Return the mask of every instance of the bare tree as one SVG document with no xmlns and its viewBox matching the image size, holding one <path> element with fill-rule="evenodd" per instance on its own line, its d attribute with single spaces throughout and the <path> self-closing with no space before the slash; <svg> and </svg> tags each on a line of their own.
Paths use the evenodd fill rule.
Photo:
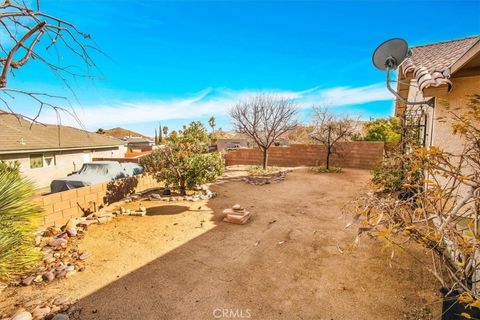
<svg viewBox="0 0 480 320">
<path fill-rule="evenodd" d="M 319 107 L 313 106 L 313 121 L 314 129 L 310 136 L 312 139 L 325 146 L 326 152 L 326 169 L 330 170 L 330 162 L 331 156 L 335 151 L 335 146 L 338 142 L 347 140 L 355 134 L 357 130 L 357 119 L 350 118 L 349 116 L 336 116 L 330 111 L 328 107 Z"/>
<path fill-rule="evenodd" d="M 293 100 L 281 97 L 277 97 L 266 94 L 260 94 L 247 101 L 239 103 L 233 107 L 230 113 L 234 123 L 234 127 L 237 132 L 245 134 L 254 140 L 263 153 L 263 168 L 266 169 L 268 162 L 268 150 L 275 141 L 283 134 L 297 127 L 298 123 L 296 118 L 297 112 L 297 107 Z"/>
<path fill-rule="evenodd" d="M 0 101 L 6 108 L 5 112 L 1 112 L 23 117 L 35 122 L 44 107 L 51 107 L 57 112 L 62 111 L 72 115 L 78 120 L 73 109 L 68 109 L 55 104 L 60 100 L 67 101 L 66 97 L 52 95 L 47 93 L 35 92 L 30 91 L 26 88 L 13 88 L 9 86 L 9 77 L 15 77 L 17 71 L 27 64 L 31 60 L 37 61 L 48 67 L 67 87 L 74 96 L 74 93 L 69 84 L 69 80 L 80 78 L 93 78 L 92 69 L 98 70 L 89 52 L 93 50 L 99 51 L 94 44 L 90 43 L 90 35 L 82 32 L 73 24 L 63 19 L 42 11 L 40 5 L 40 0 L 32 1 L 32 3 L 22 0 L 3 0 L 3 4 L 0 4 L 0 34 L 2 34 L 2 40 L 0 44 Z M 17 114 L 12 107 L 10 102 L 18 95 L 25 95 L 39 105 L 37 115 L 32 118 Z M 85 69 L 75 64 L 61 65 L 66 53 L 76 58 Z"/>
</svg>

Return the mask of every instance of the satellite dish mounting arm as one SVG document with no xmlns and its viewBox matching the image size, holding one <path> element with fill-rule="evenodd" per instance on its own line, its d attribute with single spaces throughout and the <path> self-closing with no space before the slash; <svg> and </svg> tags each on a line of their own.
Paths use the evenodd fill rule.
<svg viewBox="0 0 480 320">
<path fill-rule="evenodd" d="M 386 79 L 387 89 L 399 100 L 407 105 L 423 105 L 425 104 L 433 108 L 434 106 L 434 98 L 431 98 L 427 100 L 414 102 L 411 102 L 406 99 L 405 99 L 392 88 L 390 82 L 390 74 L 391 68 L 388 64 L 388 62 L 387 61 L 385 70 L 386 72 Z"/>
</svg>

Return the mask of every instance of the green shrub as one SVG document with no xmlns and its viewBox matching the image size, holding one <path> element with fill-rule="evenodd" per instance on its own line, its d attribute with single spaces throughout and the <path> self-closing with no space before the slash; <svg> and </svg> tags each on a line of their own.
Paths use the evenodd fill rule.
<svg viewBox="0 0 480 320">
<path fill-rule="evenodd" d="M 220 153 L 208 153 L 208 146 L 210 142 L 208 135 L 203 125 L 199 122 L 193 122 L 188 126 L 184 126 L 183 130 L 176 133 L 174 130 L 166 139 L 162 147 L 141 159 L 141 165 L 145 168 L 146 172 L 152 173 L 158 181 L 163 181 L 168 186 L 172 186 L 178 189 L 182 195 L 186 195 L 186 190 L 195 188 L 203 184 L 213 181 L 224 172 L 224 161 Z"/>
<path fill-rule="evenodd" d="M 34 237 L 40 223 L 40 219 L 42 211 L 41 208 L 33 204 L 32 200 L 35 190 L 33 183 L 21 176 L 18 169 L 18 164 L 11 165 L 1 161 L 0 166 L 0 282 L 6 282 L 15 278 L 30 270 L 37 265 L 41 257 L 40 252 L 34 247 Z"/>
</svg>

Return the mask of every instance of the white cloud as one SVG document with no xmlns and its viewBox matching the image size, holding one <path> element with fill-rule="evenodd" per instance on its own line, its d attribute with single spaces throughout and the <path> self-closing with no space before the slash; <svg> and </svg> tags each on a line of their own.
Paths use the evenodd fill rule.
<svg viewBox="0 0 480 320">
<path fill-rule="evenodd" d="M 214 115 L 219 116 L 228 114 L 229 109 L 237 102 L 244 100 L 260 92 L 268 92 L 276 95 L 295 99 L 300 108 L 309 108 L 314 104 L 319 105 L 326 104 L 332 107 L 364 104 L 370 102 L 391 100 L 392 97 L 382 83 L 359 87 L 337 87 L 324 89 L 317 87 L 300 91 L 276 90 L 244 90 L 238 91 L 227 89 L 214 89 L 208 88 L 192 96 L 148 101 L 128 101 L 116 103 L 75 107 L 76 112 L 83 124 L 89 129 L 130 124 L 135 124 L 156 121 L 179 119 L 192 119 Z M 54 111 L 45 111 L 41 117 L 41 121 L 48 123 L 56 123 L 57 119 Z M 74 119 L 65 116 L 61 118 L 63 124 L 78 126 Z"/>
</svg>

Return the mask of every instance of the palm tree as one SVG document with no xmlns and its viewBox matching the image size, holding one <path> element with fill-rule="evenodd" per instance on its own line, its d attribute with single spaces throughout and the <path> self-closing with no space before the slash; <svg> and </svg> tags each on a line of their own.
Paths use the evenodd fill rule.
<svg viewBox="0 0 480 320">
<path fill-rule="evenodd" d="M 212 133 L 216 132 L 215 131 L 215 127 L 216 125 L 214 116 L 211 116 L 208 122 L 209 122 L 209 124 L 212 129 Z"/>
</svg>

